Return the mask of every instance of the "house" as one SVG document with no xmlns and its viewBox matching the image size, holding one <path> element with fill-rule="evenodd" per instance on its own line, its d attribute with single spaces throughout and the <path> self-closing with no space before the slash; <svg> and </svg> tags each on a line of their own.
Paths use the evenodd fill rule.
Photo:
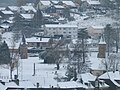
<svg viewBox="0 0 120 90">
<path fill-rule="evenodd" d="M 30 20 L 33 19 L 34 15 L 35 14 L 20 14 L 21 18 L 22 19 L 26 20 Z"/>
<path fill-rule="evenodd" d="M 34 19 L 34 14 L 20 14 L 19 17 L 20 17 L 21 25 L 25 26 L 26 27 L 31 25 L 32 23 L 33 17 Z"/>
<path fill-rule="evenodd" d="M 88 4 L 93 6 L 97 6 L 101 4 L 100 1 L 101 0 L 87 0 L 87 2 Z"/>
<path fill-rule="evenodd" d="M 71 1 L 63 0 L 62 2 L 65 7 L 75 7 L 76 6 L 75 3 L 74 3 Z"/>
<path fill-rule="evenodd" d="M 15 6 L 7 6 L 6 9 L 7 10 L 14 12 L 14 13 L 18 11 L 19 7 Z"/>
<path fill-rule="evenodd" d="M 28 49 L 34 48 L 38 48 L 39 49 L 44 50 L 49 47 L 49 42 L 50 38 L 36 37 L 32 37 L 30 38 L 26 38 L 27 46 L 28 44 Z"/>
<path fill-rule="evenodd" d="M 82 0 L 83 4 L 82 2 L 82 7 L 86 9 L 93 9 L 97 7 L 100 7 L 101 5 L 100 1 L 98 0 Z"/>
<path fill-rule="evenodd" d="M 120 90 L 120 72 L 118 71 L 109 71 L 111 72 L 107 72 L 100 76 L 99 78 L 100 80 L 104 80 L 106 84 L 107 83 L 110 87 L 109 90 Z"/>
<path fill-rule="evenodd" d="M 77 25 L 73 25 L 63 24 L 46 24 L 45 23 L 44 28 L 45 35 L 50 36 L 54 36 L 59 35 L 57 36 L 62 35 L 64 37 L 68 38 L 72 38 L 73 39 L 77 38 L 78 29 Z"/>
<path fill-rule="evenodd" d="M 7 32 L 10 31 L 10 25 L 8 24 L 1 24 L 0 27 L 1 28 L 3 32 Z"/>
<path fill-rule="evenodd" d="M 3 19 L 9 19 L 9 17 L 13 17 L 14 15 L 15 14 L 11 11 L 10 11 L 4 10 L 6 11 L 0 11 L 0 17 L 1 15 Z"/>
<path fill-rule="evenodd" d="M 51 6 L 46 9 L 46 13 L 51 13 L 49 14 L 55 13 L 59 15 L 64 13 L 63 12 L 65 8 L 64 6 L 58 5 L 53 5 Z"/>
<path fill-rule="evenodd" d="M 38 2 L 38 6 L 42 11 L 47 10 L 45 9 L 52 5 L 51 1 L 49 0 L 40 0 L 39 4 Z"/>
<path fill-rule="evenodd" d="M 96 84 L 96 83 L 98 79 L 96 78 L 98 77 L 93 75 L 90 73 L 85 73 L 80 75 L 81 77 L 79 79 L 82 84 L 86 85 L 86 90 L 94 90 L 98 88 Z M 106 90 L 108 90 L 109 86 L 110 85 L 107 85 L 104 81 L 100 80 L 99 81 L 98 83 L 99 89 Z"/>
<path fill-rule="evenodd" d="M 19 13 L 26 14 L 33 14 L 37 12 L 35 8 L 31 5 L 27 5 L 25 6 L 21 6 L 18 10 Z"/>
<path fill-rule="evenodd" d="M 105 27 L 103 26 L 91 26 L 86 30 L 88 30 L 88 34 L 93 38 L 98 38 L 103 34 L 104 30 Z"/>
</svg>

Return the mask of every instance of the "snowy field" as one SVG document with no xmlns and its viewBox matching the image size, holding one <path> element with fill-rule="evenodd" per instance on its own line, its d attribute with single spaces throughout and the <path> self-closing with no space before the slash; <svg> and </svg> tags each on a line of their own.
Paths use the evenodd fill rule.
<svg viewBox="0 0 120 90">
<path fill-rule="evenodd" d="M 112 24 L 116 22 L 119 22 L 109 17 L 102 15 L 96 15 L 92 18 L 88 16 L 84 16 L 76 15 L 73 17 L 75 17 L 75 21 L 68 22 L 68 24 L 73 24 L 78 25 L 79 28 L 84 27 L 89 28 L 91 26 L 106 26 L 108 24 Z M 83 20 L 86 18 L 87 18 L 89 19 Z M 90 18 L 88 18 L 88 17 L 89 17 Z"/>
</svg>

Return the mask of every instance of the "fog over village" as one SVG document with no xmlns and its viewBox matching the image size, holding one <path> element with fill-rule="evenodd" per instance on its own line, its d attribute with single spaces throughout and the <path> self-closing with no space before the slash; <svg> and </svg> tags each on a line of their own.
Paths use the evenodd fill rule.
<svg viewBox="0 0 120 90">
<path fill-rule="evenodd" d="M 0 0 L 0 90 L 120 90 L 120 0 Z"/>
</svg>

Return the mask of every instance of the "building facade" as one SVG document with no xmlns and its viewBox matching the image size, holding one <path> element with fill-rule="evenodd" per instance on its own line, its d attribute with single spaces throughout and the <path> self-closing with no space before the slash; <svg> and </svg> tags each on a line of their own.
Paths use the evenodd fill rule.
<svg viewBox="0 0 120 90">
<path fill-rule="evenodd" d="M 73 25 L 59 24 L 46 24 L 44 27 L 44 31 L 45 35 L 49 36 L 62 35 L 64 37 L 68 37 L 74 39 L 78 38 L 77 37 L 78 31 L 78 26 L 77 25 Z"/>
</svg>

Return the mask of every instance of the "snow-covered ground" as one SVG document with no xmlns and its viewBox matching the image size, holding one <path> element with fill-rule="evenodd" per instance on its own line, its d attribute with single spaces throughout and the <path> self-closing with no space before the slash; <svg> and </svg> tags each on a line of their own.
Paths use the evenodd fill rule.
<svg viewBox="0 0 120 90">
<path fill-rule="evenodd" d="M 109 17 L 102 15 L 95 15 L 93 18 L 89 17 L 90 18 L 87 17 L 89 16 L 85 16 L 75 15 L 74 18 L 75 16 L 75 21 L 68 22 L 68 24 L 73 24 L 78 25 L 79 28 L 84 27 L 89 28 L 91 26 L 106 26 L 108 24 L 112 24 L 116 22 L 119 22 L 115 20 L 110 17 Z M 88 18 L 89 19 L 86 20 L 83 19 L 87 18 Z"/>
</svg>

